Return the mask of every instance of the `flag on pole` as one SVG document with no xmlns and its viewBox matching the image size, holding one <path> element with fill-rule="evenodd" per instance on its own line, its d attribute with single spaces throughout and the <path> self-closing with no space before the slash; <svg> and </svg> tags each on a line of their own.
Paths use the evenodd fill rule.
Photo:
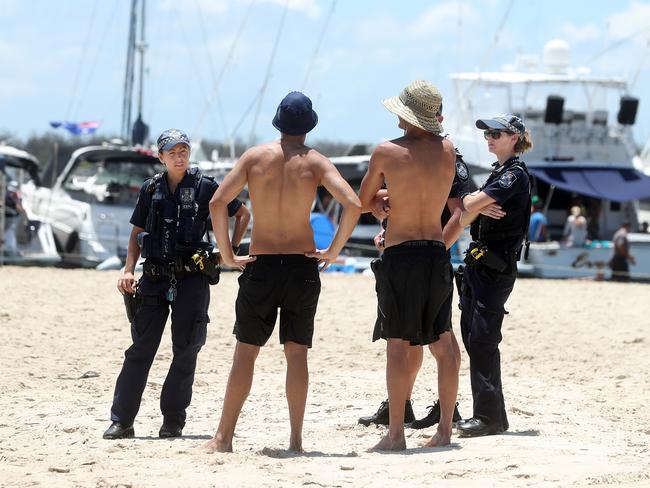
<svg viewBox="0 0 650 488">
<path fill-rule="evenodd" d="M 77 122 L 59 121 L 51 121 L 50 123 L 51 127 L 56 128 L 63 128 L 67 130 L 71 133 L 75 135 L 86 135 L 94 133 L 98 129 L 102 122 L 96 121 L 90 121 L 75 123 Z"/>
</svg>

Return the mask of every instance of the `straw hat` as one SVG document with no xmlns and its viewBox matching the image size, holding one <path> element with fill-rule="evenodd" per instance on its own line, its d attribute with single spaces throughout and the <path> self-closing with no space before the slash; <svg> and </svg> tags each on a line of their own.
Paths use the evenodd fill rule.
<svg viewBox="0 0 650 488">
<path fill-rule="evenodd" d="M 432 84 L 424 80 L 415 80 L 405 88 L 399 96 L 383 100 L 383 105 L 390 111 L 409 123 L 415 126 L 434 134 L 440 134 L 443 130 L 443 128 L 436 118 L 436 114 L 439 114 L 442 102 L 442 96 L 436 87 Z"/>
</svg>

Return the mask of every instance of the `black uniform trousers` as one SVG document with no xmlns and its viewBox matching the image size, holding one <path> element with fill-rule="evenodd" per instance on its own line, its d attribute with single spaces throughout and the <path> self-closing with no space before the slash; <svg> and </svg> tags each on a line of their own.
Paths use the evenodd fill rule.
<svg viewBox="0 0 650 488">
<path fill-rule="evenodd" d="M 504 429 L 509 428 L 502 389 L 499 344 L 502 339 L 501 329 L 504 316 L 504 306 L 513 288 L 516 277 L 516 271 L 508 274 L 501 274 L 481 266 L 467 266 L 464 272 L 461 299 L 461 330 L 463 342 L 470 359 L 470 371 L 473 400 L 473 416 L 488 423 L 500 423 Z"/>
<path fill-rule="evenodd" d="M 160 407 L 166 422 L 184 425 L 186 416 L 186 409 L 190 403 L 198 353 L 206 340 L 210 294 L 209 286 L 206 276 L 197 273 L 177 282 L 177 296 L 173 302 L 167 302 L 165 296 L 169 286 L 169 280 L 154 282 L 145 276 L 140 280 L 139 291 L 143 296 L 144 303 L 140 305 L 131 324 L 132 345 L 125 351 L 125 359 L 116 384 L 111 414 L 112 421 L 118 421 L 124 425 L 131 425 L 138 412 L 150 369 L 159 346 L 166 322 L 171 308 L 171 323 L 173 359 L 162 389 Z"/>
</svg>

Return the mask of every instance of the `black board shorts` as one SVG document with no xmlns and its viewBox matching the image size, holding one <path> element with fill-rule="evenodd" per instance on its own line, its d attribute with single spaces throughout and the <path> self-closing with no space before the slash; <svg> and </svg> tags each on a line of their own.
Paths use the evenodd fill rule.
<svg viewBox="0 0 650 488">
<path fill-rule="evenodd" d="M 452 292 L 453 271 L 449 256 L 442 241 L 409 241 L 387 248 L 381 258 L 373 262 L 372 267 L 376 280 L 376 288 L 378 303 L 377 317 L 372 340 L 395 338 L 410 341 L 411 345 L 425 345 L 437 341 L 442 333 L 451 330 Z"/>
<path fill-rule="evenodd" d="M 238 280 L 240 285 L 236 303 L 236 320 L 233 332 L 239 342 L 263 347 L 273 333 L 279 309 L 280 309 L 280 344 L 289 341 L 311 347 L 314 328 L 314 319 L 321 287 L 317 259 L 297 255 L 258 255 L 255 261 L 248 264 Z"/>
</svg>

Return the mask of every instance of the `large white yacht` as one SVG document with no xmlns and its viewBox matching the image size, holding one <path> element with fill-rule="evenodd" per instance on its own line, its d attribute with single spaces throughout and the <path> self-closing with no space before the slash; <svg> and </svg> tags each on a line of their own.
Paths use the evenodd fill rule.
<svg viewBox="0 0 650 488">
<path fill-rule="evenodd" d="M 611 237 L 624 221 L 630 222 L 633 231 L 629 235 L 631 254 L 636 257 L 636 265 L 631 266 L 632 277 L 639 279 L 650 279 L 650 234 L 640 233 L 644 219 L 644 199 L 650 198 L 650 177 L 641 159 L 637 157 L 632 131 L 640 100 L 630 95 L 626 80 L 618 77 L 594 76 L 585 68 L 573 69 L 570 64 L 570 46 L 564 41 L 552 40 L 544 48 L 542 68 L 537 58 L 529 56 L 521 57 L 515 65 L 499 72 L 469 72 L 452 74 L 457 102 L 455 110 L 447 120 L 446 126 L 467 162 L 486 169 L 484 174 L 474 176 L 479 185 L 484 181 L 495 157 L 487 151 L 482 131 L 475 129 L 474 120 L 507 112 L 519 114 L 531 131 L 535 147 L 523 157 L 536 181 L 535 193 L 545 202 L 551 240 L 532 244 L 528 261 L 522 268 L 539 277 L 608 277 L 610 273 L 607 265 L 613 253 Z M 575 247 L 564 245 L 562 232 L 571 206 L 581 206 L 589 223 L 589 239 L 584 246 Z"/>
</svg>

